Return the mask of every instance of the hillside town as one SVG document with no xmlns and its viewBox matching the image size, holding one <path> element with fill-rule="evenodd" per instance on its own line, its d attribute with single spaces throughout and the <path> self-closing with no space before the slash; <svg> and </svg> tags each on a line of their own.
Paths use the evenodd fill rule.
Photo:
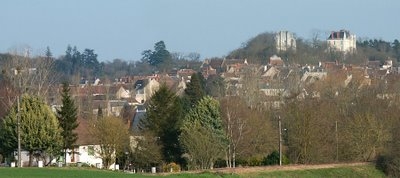
<svg viewBox="0 0 400 178">
<path fill-rule="evenodd" d="M 161 85 L 165 84 L 179 96 L 183 96 L 187 85 L 190 81 L 192 75 L 198 72 L 206 79 L 217 75 L 223 79 L 225 88 L 225 95 L 234 96 L 240 96 L 250 80 L 256 83 L 252 91 L 257 97 L 257 103 L 252 107 L 262 107 L 278 109 L 284 104 L 284 98 L 296 97 L 300 99 L 310 96 L 318 98 L 320 95 L 318 90 L 309 89 L 309 86 L 316 82 L 335 77 L 335 84 L 345 88 L 352 83 L 357 83 L 359 88 L 375 85 L 381 81 L 387 82 L 398 77 L 400 68 L 393 66 L 393 60 L 386 60 L 383 64 L 379 61 L 368 61 L 360 65 L 342 63 L 338 61 L 332 62 L 320 62 L 316 64 L 295 65 L 287 63 L 288 59 L 283 59 L 279 56 L 273 55 L 268 60 L 268 64 L 264 65 L 252 63 L 247 59 L 207 59 L 203 61 L 199 69 L 195 70 L 190 68 L 174 70 L 166 74 L 155 74 L 147 76 L 126 76 L 107 83 L 98 79 L 90 81 L 82 79 L 78 85 L 70 86 L 72 95 L 77 102 L 80 115 L 78 119 L 80 124 L 77 130 L 79 135 L 76 146 L 67 157 L 67 163 L 85 162 L 92 165 L 101 165 L 101 159 L 95 156 L 93 150 L 96 146 L 90 139 L 87 132 L 88 126 L 86 113 L 92 113 L 91 117 L 96 117 L 100 108 L 105 115 L 120 117 L 127 108 L 132 111 L 126 118 L 126 123 L 132 131 L 138 128 L 138 124 L 146 111 L 144 106 Z M 356 52 L 356 37 L 344 29 L 331 34 L 326 41 L 328 49 L 346 53 Z M 296 50 L 296 45 L 294 35 L 287 31 L 277 32 L 276 39 L 277 51 Z M 378 97 L 390 97 L 391 93 L 381 93 Z M 58 107 L 61 103 L 54 102 L 52 107 Z"/>
<path fill-rule="evenodd" d="M 157 171 L 174 171 L 220 167 L 253 166 L 266 165 L 267 156 L 279 152 L 279 164 L 297 163 L 304 164 L 322 162 L 318 159 L 327 158 L 326 162 L 341 161 L 372 161 L 379 155 L 380 145 L 388 141 L 389 137 L 367 138 L 362 142 L 377 142 L 366 146 L 360 152 L 350 156 L 346 155 L 346 145 L 352 140 L 348 138 L 339 138 L 338 124 L 353 126 L 344 128 L 343 133 L 360 126 L 338 120 L 330 121 L 330 116 L 323 120 L 330 123 L 326 126 L 327 132 L 299 123 L 292 119 L 325 117 L 324 114 L 312 111 L 313 107 L 325 105 L 333 105 L 339 109 L 332 117 L 353 117 L 352 104 L 360 100 L 363 90 L 367 92 L 369 99 L 385 103 L 382 107 L 386 106 L 396 108 L 394 102 L 398 96 L 398 79 L 400 75 L 400 69 L 397 63 L 399 59 L 387 56 L 378 60 L 369 60 L 367 56 L 361 62 L 352 63 L 351 58 L 358 54 L 357 36 L 346 30 L 332 31 L 319 45 L 324 47 L 314 49 L 331 59 L 314 57 L 313 63 L 305 63 L 289 58 L 304 52 L 294 34 L 288 31 L 273 32 L 273 54 L 261 58 L 262 62 L 250 57 L 234 58 L 235 54 L 221 58 L 188 61 L 183 65 L 163 68 L 172 61 L 160 62 L 154 65 L 159 69 L 145 74 L 125 74 L 111 80 L 108 76 L 98 77 L 88 77 L 96 75 L 82 75 L 99 72 L 95 66 L 92 70 L 75 68 L 66 74 L 74 77 L 68 84 L 52 83 L 41 96 L 50 107 L 54 113 L 59 115 L 63 109 L 66 93 L 59 95 L 66 90 L 75 104 L 77 126 L 73 131 L 76 135 L 76 140 L 62 151 L 64 156 L 51 155 L 42 150 L 23 150 L 19 153 L 12 149 L 13 158 L 4 159 L 3 163 L 15 166 L 16 159 L 20 167 L 56 164 L 60 167 L 68 165 L 78 165 L 117 170 L 122 169 L 136 172 L 154 170 L 157 166 Z M 197 162 L 192 160 L 196 152 L 183 142 L 178 143 L 196 130 L 184 130 L 191 127 L 181 124 L 179 128 L 165 131 L 170 135 L 162 135 L 165 128 L 183 122 L 174 120 L 182 117 L 186 121 L 193 117 L 213 111 L 202 111 L 195 106 L 207 101 L 206 106 L 212 106 L 214 101 L 221 107 L 215 111 L 218 115 L 200 117 L 213 119 L 220 118 L 215 127 L 229 142 L 220 150 L 215 150 L 215 157 L 209 157 L 207 162 Z M 1 68 L 3 70 L 2 79 L 6 87 L 1 88 L 3 104 L 9 99 L 9 108 L 13 107 L 16 96 L 23 93 L 33 94 L 43 92 L 34 86 L 35 78 L 42 74 L 41 70 L 49 70 L 39 65 L 26 66 L 24 71 L 15 67 L 7 68 L 8 64 L 3 62 Z M 109 134 L 121 134 L 127 137 L 124 148 L 113 147 L 105 164 L 103 140 L 93 135 L 93 126 L 102 118 L 117 118 L 127 128 L 127 132 Z M 301 139 L 301 129 L 319 130 L 313 134 L 325 134 L 333 143 L 323 152 L 319 153 L 320 158 L 314 159 L 302 147 L 310 142 L 305 134 Z M 73 57 L 77 51 L 69 47 L 65 56 L 55 60 L 59 62 Z M 157 45 L 163 46 L 162 52 L 166 51 L 164 42 L 158 42 L 153 52 L 149 50 L 149 63 L 151 67 L 152 54 L 157 54 Z M 158 113 L 164 113 L 157 120 L 172 119 L 164 124 L 159 121 L 148 120 Z M 378 117 L 379 113 L 364 113 L 362 109 L 354 117 L 365 114 L 369 117 Z M 9 55 L 12 60 L 27 59 L 30 55 L 20 56 Z M 167 113 L 175 111 L 177 105 L 182 105 L 182 113 Z M 369 129 L 381 133 L 385 132 L 374 128 L 375 120 Z M 289 135 L 296 127 L 301 128 L 296 135 Z M 7 115 L 8 111 L 2 111 L 1 118 L 13 117 Z M 245 148 L 258 141 L 257 148 Z M 329 109 L 319 108 L 321 112 L 329 113 Z M 312 102 L 320 103 L 315 106 L 306 106 Z M 81 54 L 90 56 L 90 49 Z M 145 132 L 156 128 L 160 129 L 150 133 Z M 276 130 L 285 131 L 276 136 Z M 144 150 L 149 150 L 160 153 L 149 153 Z M 285 128 L 281 128 L 281 117 Z M 184 150 L 176 145 L 183 144 Z M 258 131 L 269 130 L 263 134 Z M 164 101 L 162 97 L 171 97 Z M 157 108 L 157 102 L 163 103 Z M 341 104 L 346 104 L 345 108 L 341 108 Z M 73 75 L 80 70 L 80 75 Z M 324 124 L 316 127 L 325 128 Z M 8 87 L 16 88 L 14 92 Z M 323 142 L 314 144 L 322 146 Z M 41 155 L 32 158 L 33 154 Z M 354 139 L 362 139 L 354 135 Z M 310 145 L 311 149 L 319 149 Z M 210 142 L 211 146 L 218 143 Z M 190 126 L 197 125 L 190 122 Z M 25 88 L 25 93 L 20 88 Z M 174 138 L 168 137 L 175 134 Z M 161 144 L 156 141 L 161 140 Z"/>
</svg>

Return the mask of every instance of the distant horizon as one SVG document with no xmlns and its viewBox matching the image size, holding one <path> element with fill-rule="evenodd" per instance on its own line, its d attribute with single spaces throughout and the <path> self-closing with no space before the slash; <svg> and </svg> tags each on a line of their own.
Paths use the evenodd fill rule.
<svg viewBox="0 0 400 178">
<path fill-rule="evenodd" d="M 191 1 L 181 0 L 167 0 L 163 1 L 151 0 L 121 1 L 93 0 L 80 1 L 76 0 L 64 1 L 38 0 L 33 1 L 15 0 L 3 0 L 0 4 L 3 8 L 0 12 L 0 20 L 4 25 L 0 29 L 0 53 L 6 53 L 15 48 L 31 48 L 31 55 L 43 54 L 48 45 L 55 58 L 64 55 L 68 45 L 76 46 L 80 52 L 86 48 L 93 49 L 98 55 L 98 60 L 103 62 L 119 59 L 126 61 L 136 61 L 141 59 L 141 52 L 148 49 L 152 49 L 155 43 L 162 40 L 170 52 L 188 53 L 195 52 L 200 54 L 200 59 L 215 57 L 224 57 L 250 39 L 262 33 L 269 32 L 274 33 L 282 30 L 292 32 L 298 37 L 308 40 L 312 39 L 313 34 L 320 33 L 320 40 L 325 40 L 329 35 L 331 31 L 347 30 L 356 35 L 357 39 L 380 39 L 390 42 L 400 38 L 400 24 L 396 23 L 400 13 L 400 1 L 393 0 L 373 1 L 375 0 L 356 1 L 338 0 L 334 2 L 330 2 L 311 0 L 296 1 L 262 0 L 253 0 L 245 2 L 238 0 L 195 0 Z"/>
</svg>

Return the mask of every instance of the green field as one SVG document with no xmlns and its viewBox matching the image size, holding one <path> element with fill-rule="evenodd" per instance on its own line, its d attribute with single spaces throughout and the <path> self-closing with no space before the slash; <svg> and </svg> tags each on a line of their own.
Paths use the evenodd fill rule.
<svg viewBox="0 0 400 178">
<path fill-rule="evenodd" d="M 244 177 L 249 178 L 280 177 L 308 177 L 306 178 L 319 177 L 375 177 L 373 178 L 386 177 L 383 173 L 377 170 L 371 165 L 364 165 L 360 166 L 355 166 L 335 168 L 302 170 L 284 171 L 263 171 L 247 173 L 241 173 L 233 175 L 218 173 L 203 173 L 193 174 L 186 173 L 166 175 L 154 174 L 130 174 L 119 172 L 91 169 L 65 168 L 20 168 L 22 169 L 14 168 L 0 168 L 0 178 L 69 178 L 73 177 L 75 178 L 79 177 L 90 178 L 123 178 L 127 177 L 132 178 L 139 178 L 143 177 L 147 178 L 151 177 L 180 178 L 208 178 L 221 177 L 228 178 L 235 177 L 233 178 Z"/>
<path fill-rule="evenodd" d="M 148 178 L 156 177 L 175 178 L 198 178 L 196 177 L 203 178 L 226 177 L 233 177 L 237 178 L 240 176 L 234 175 L 221 175 L 217 173 L 212 173 L 190 174 L 186 173 L 166 175 L 154 174 L 131 174 L 127 173 L 110 171 L 106 170 L 89 169 L 67 168 L 20 168 L 22 169 L 14 168 L 0 168 L 0 178 L 129 178 L 143 178 L 141 177 Z"/>
</svg>

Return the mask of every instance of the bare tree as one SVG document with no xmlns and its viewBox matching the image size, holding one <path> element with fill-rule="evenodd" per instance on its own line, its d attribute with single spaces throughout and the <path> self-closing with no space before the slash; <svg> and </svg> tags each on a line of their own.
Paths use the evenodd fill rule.
<svg viewBox="0 0 400 178">
<path fill-rule="evenodd" d="M 123 152 L 129 143 L 129 137 L 128 126 L 123 123 L 122 119 L 115 117 L 105 117 L 94 121 L 91 125 L 90 132 L 96 143 L 100 145 L 99 153 L 103 161 L 104 168 L 108 168 L 111 164 L 116 162 L 116 154 L 119 152 Z"/>
<path fill-rule="evenodd" d="M 247 119 L 243 110 L 243 107 L 246 108 L 238 97 L 226 97 L 221 101 L 221 105 L 222 115 L 225 127 L 225 132 L 229 142 L 227 150 L 227 156 L 226 160 L 227 164 L 227 167 L 236 167 L 236 160 L 237 148 L 243 138 L 244 133 L 246 125 Z"/>
<path fill-rule="evenodd" d="M 47 99 L 49 92 L 51 88 L 55 82 L 56 77 L 57 77 L 53 69 L 53 59 L 48 57 L 44 57 L 40 56 L 32 58 L 30 57 L 28 51 L 24 54 L 16 50 L 11 53 L 11 59 L 7 61 L 3 69 L 3 73 L 13 85 L 14 87 L 22 93 L 39 96 L 45 99 Z"/>
</svg>

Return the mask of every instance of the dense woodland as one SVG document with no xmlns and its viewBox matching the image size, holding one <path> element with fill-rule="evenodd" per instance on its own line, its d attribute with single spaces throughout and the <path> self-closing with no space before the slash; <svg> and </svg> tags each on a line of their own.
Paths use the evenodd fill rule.
<svg viewBox="0 0 400 178">
<path fill-rule="evenodd" d="M 381 79 L 374 79 L 371 85 L 363 85 L 363 78 L 355 78 L 346 87 L 339 81 L 339 77 L 333 74 L 322 80 L 309 85 L 302 85 L 297 82 L 302 74 L 300 70 L 279 84 L 292 93 L 279 98 L 284 104 L 278 109 L 264 105 L 270 98 L 263 96 L 259 91 L 257 72 L 245 67 L 241 74 L 243 88 L 234 95 L 227 93 L 224 78 L 219 75 L 204 77 L 199 73 L 192 74 L 190 82 L 182 95 L 177 95 L 175 91 L 163 84 L 146 104 L 146 118 L 140 122 L 140 131 L 129 133 L 140 137 L 137 148 L 129 152 L 129 157 L 134 164 L 140 166 L 172 166 L 174 170 L 178 164 L 183 169 L 206 169 L 216 167 L 254 166 L 276 164 L 279 159 L 279 134 L 278 119 L 282 121 L 283 164 L 306 164 L 365 161 L 377 161 L 377 166 L 393 176 L 399 175 L 400 158 L 399 153 L 400 146 L 398 141 L 400 124 L 400 118 L 397 113 L 400 108 L 400 84 L 399 75 L 390 75 Z M 83 79 L 92 81 L 96 78 L 111 82 L 118 78 L 129 76 L 142 76 L 156 74 L 167 74 L 174 70 L 188 68 L 200 71 L 200 54 L 192 53 L 187 55 L 169 52 L 164 41 L 155 42 L 154 49 L 144 50 L 140 61 L 125 61 L 121 59 L 105 62 L 99 62 L 94 49 L 86 49 L 79 51 L 77 47 L 68 46 L 64 55 L 57 57 L 53 56 L 49 47 L 44 55 L 38 56 L 26 56 L 23 52 L 0 54 L 1 73 L 0 78 L 0 116 L 2 120 L 0 134 L 0 153 L 4 159 L 15 149 L 15 131 L 9 129 L 15 127 L 16 110 L 16 96 L 24 93 L 35 97 L 21 100 L 24 107 L 42 108 L 41 114 L 46 113 L 50 120 L 56 119 L 48 111 L 48 104 L 53 101 L 50 96 L 51 88 L 65 82 L 75 85 L 81 83 Z M 289 65 L 316 65 L 320 62 L 328 61 L 354 65 L 364 65 L 369 61 L 378 61 L 382 64 L 390 58 L 396 67 L 400 59 L 400 44 L 398 40 L 391 42 L 375 39 L 358 39 L 357 44 L 357 52 L 353 54 L 344 54 L 337 52 L 328 52 L 326 42 L 317 38 L 309 40 L 298 38 L 296 51 L 277 52 L 274 45 L 274 34 L 268 32 L 257 35 L 224 57 L 213 59 L 247 59 L 251 64 L 266 65 L 271 55 L 278 54 Z M 70 147 L 71 143 L 57 145 L 39 145 L 24 143 L 23 149 L 31 148 L 31 152 L 40 151 L 56 155 L 60 153 L 54 149 Z M 99 142 L 113 139 L 106 136 L 126 129 L 123 124 L 99 123 L 98 125 L 115 125 L 114 130 L 91 130 Z M 118 147 L 104 148 L 118 150 L 117 159 L 122 165 L 126 163 L 126 137 L 114 144 Z M 31 68 L 37 68 L 35 75 L 29 75 L 19 71 Z M 318 92 L 318 98 L 315 94 L 301 95 L 300 87 L 305 90 Z M 121 119 L 107 119 L 108 123 L 114 120 L 126 122 Z M 40 100 L 38 106 L 29 100 Z M 56 130 L 62 130 L 53 125 L 48 125 Z M 97 118 L 103 118 L 100 110 Z M 117 158 L 109 157 L 108 162 Z M 26 108 L 26 114 L 30 114 L 30 110 Z M 18 75 L 14 75 L 14 71 L 18 71 Z M 12 134 L 10 138 L 4 134 Z M 120 133 L 120 137 L 128 135 Z M 69 98 L 64 93 L 63 98 Z"/>
</svg>

